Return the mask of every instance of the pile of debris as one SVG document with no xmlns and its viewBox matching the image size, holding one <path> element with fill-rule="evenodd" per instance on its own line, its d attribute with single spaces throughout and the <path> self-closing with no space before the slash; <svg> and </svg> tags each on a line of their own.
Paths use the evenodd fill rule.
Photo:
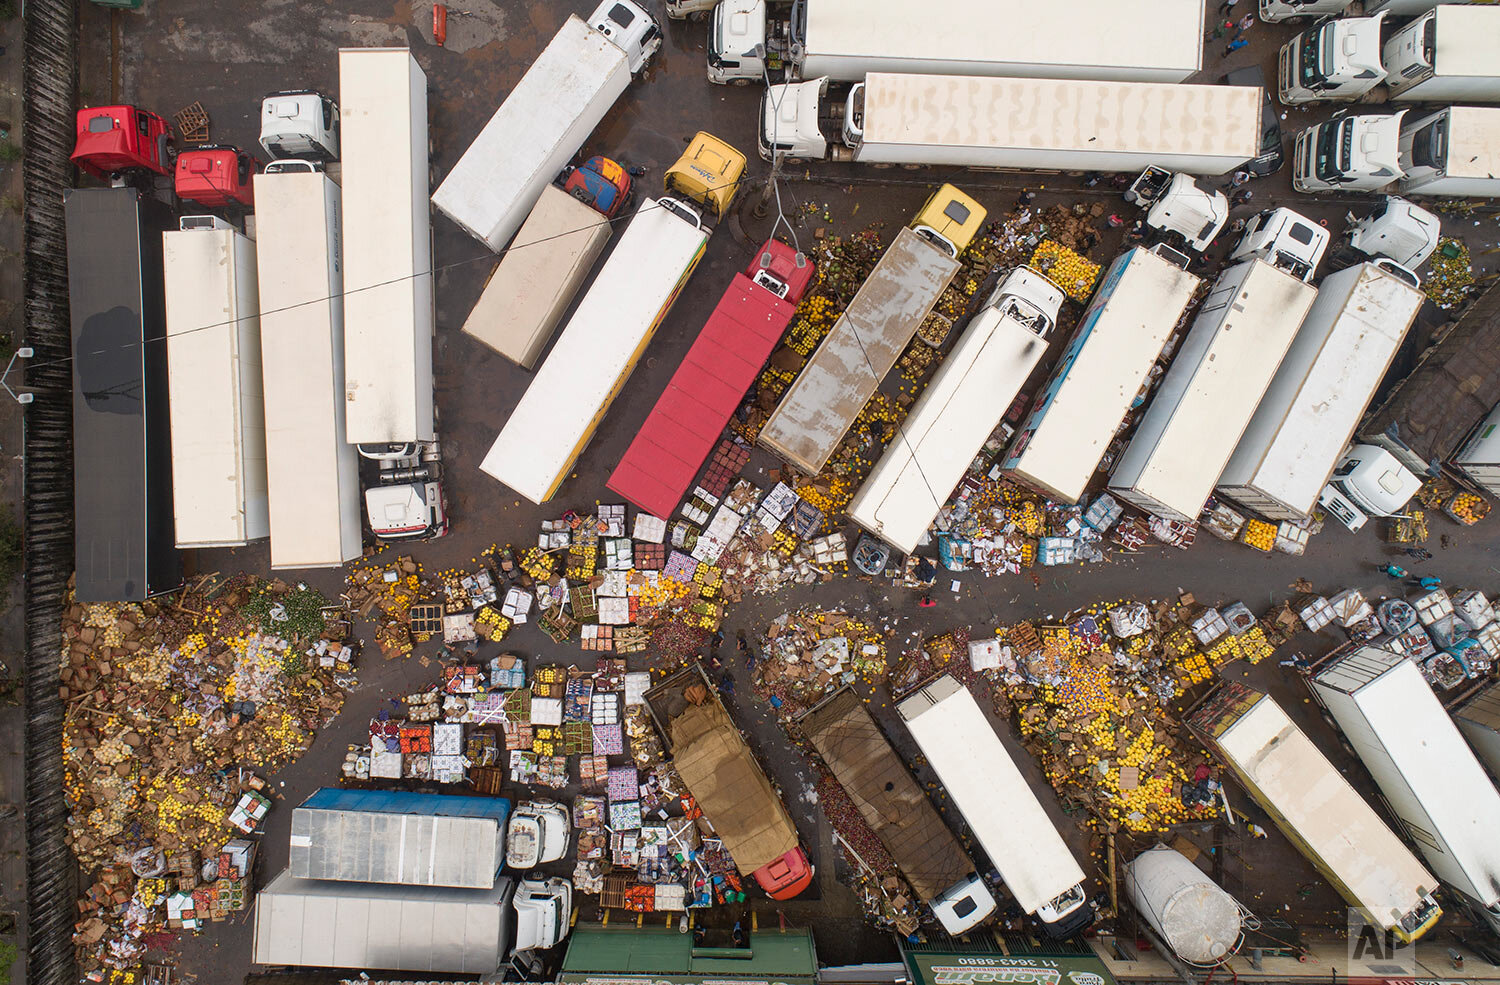
<svg viewBox="0 0 1500 985">
<path fill-rule="evenodd" d="M 918 933 L 925 914 L 930 919 L 930 911 L 921 905 L 881 841 L 864 819 L 844 788 L 825 770 L 820 769 L 815 787 L 819 807 L 833 829 L 836 844 L 842 852 L 851 874 L 850 888 L 859 899 L 867 918 L 877 927 L 892 929 L 908 939 Z"/>
<path fill-rule="evenodd" d="M 340 709 L 355 674 L 355 652 L 342 611 L 309 587 L 243 576 L 224 581 L 206 575 L 174 595 L 139 603 L 70 603 L 64 613 L 61 694 L 68 705 L 64 736 L 65 790 L 70 812 L 69 844 L 84 869 L 114 871 L 91 886 L 79 928 L 80 962 L 87 967 L 131 961 L 141 936 L 164 919 L 155 905 L 131 907 L 136 893 L 118 867 L 134 860 L 137 875 L 153 871 L 151 859 L 188 853 L 216 858 L 231 830 L 247 831 L 234 809 L 259 783 L 240 767 L 275 770 L 296 759 Z"/>
<path fill-rule="evenodd" d="M 1442 237 L 1429 262 L 1427 274 L 1423 279 L 1422 290 L 1432 302 L 1442 309 L 1450 309 L 1462 303 L 1474 286 L 1474 275 L 1469 248 L 1461 241 L 1451 237 Z"/>
<path fill-rule="evenodd" d="M 414 630 L 411 622 L 412 608 L 439 598 L 439 590 L 424 579 L 420 564 L 408 556 L 390 557 L 384 547 L 353 564 L 348 572 L 344 602 L 351 612 L 376 624 L 375 639 L 386 659 L 409 656 L 415 644 L 425 642 L 432 637 L 432 628 L 420 625 Z"/>
<path fill-rule="evenodd" d="M 760 641 L 764 654 L 755 667 L 753 678 L 756 691 L 773 702 L 783 715 L 793 717 L 839 687 L 861 683 L 863 691 L 886 679 L 886 634 L 843 610 L 804 609 L 781 615 L 769 625 Z"/>
</svg>

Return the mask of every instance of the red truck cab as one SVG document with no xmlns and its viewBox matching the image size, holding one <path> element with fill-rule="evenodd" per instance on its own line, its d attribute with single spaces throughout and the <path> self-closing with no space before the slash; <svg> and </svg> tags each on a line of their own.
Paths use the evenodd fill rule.
<svg viewBox="0 0 1500 985">
<path fill-rule="evenodd" d="M 170 126 L 161 116 L 131 105 L 85 108 L 77 112 L 75 148 L 71 155 L 72 163 L 104 181 L 116 175 L 146 172 L 164 176 L 171 174 L 173 140 Z"/>
<path fill-rule="evenodd" d="M 248 154 L 228 145 L 210 145 L 183 152 L 178 156 L 175 171 L 175 190 L 178 198 L 210 208 L 233 206 L 253 207 L 253 175 L 260 169 L 260 161 Z"/>
<path fill-rule="evenodd" d="M 815 872 L 800 845 L 755 871 L 753 876 L 760 887 L 772 899 L 781 901 L 793 899 L 809 887 Z"/>
<path fill-rule="evenodd" d="M 799 303 L 815 275 L 816 267 L 791 247 L 777 239 L 769 239 L 745 272 L 755 283 L 795 306 Z"/>
<path fill-rule="evenodd" d="M 620 164 L 611 159 L 601 156 L 594 156 L 567 174 L 562 188 L 576 199 L 593 208 L 607 218 L 613 218 L 622 212 L 631 200 L 633 190 L 631 176 Z"/>
</svg>

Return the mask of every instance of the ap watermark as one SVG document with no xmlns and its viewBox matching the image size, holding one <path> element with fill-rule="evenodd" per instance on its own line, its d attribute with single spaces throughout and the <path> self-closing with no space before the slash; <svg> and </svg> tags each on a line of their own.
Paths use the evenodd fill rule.
<svg viewBox="0 0 1500 985">
<path fill-rule="evenodd" d="M 1361 911 L 1350 907 L 1347 912 L 1347 953 L 1351 970 L 1356 967 L 1368 968 L 1372 972 L 1383 976 L 1413 978 L 1417 977 L 1418 967 L 1415 943 L 1403 940 L 1392 932 L 1369 923 Z"/>
</svg>

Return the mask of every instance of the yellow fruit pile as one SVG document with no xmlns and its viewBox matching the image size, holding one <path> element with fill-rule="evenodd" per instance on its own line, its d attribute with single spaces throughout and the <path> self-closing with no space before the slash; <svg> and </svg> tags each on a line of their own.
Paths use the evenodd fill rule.
<svg viewBox="0 0 1500 985">
<path fill-rule="evenodd" d="M 1446 512 L 1461 523 L 1467 525 L 1475 524 L 1485 517 L 1489 512 L 1491 507 L 1488 501 L 1477 494 L 1468 492 L 1459 492 L 1447 503 Z"/>
<path fill-rule="evenodd" d="M 1044 240 L 1034 252 L 1029 262 L 1030 266 L 1044 273 L 1070 297 L 1080 302 L 1086 301 L 1092 291 L 1100 271 L 1099 265 L 1087 260 L 1075 252 L 1052 240 Z"/>
<path fill-rule="evenodd" d="M 1276 525 L 1259 519 L 1247 519 L 1241 535 L 1241 540 L 1244 544 L 1260 551 L 1269 553 L 1274 546 L 1277 529 Z"/>
</svg>

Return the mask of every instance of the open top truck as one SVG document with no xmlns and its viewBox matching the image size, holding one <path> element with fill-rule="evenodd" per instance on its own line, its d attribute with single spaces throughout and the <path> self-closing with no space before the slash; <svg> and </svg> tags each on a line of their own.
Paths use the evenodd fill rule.
<svg viewBox="0 0 1500 985">
<path fill-rule="evenodd" d="M 846 687 L 840 689 L 800 717 L 797 723 L 898 866 L 917 895 L 928 904 L 946 932 L 957 937 L 985 921 L 996 910 L 996 901 L 956 836 L 949 829 L 855 691 Z"/>
<path fill-rule="evenodd" d="M 976 201 L 947 183 L 929 198 L 910 225 L 902 228 L 758 434 L 759 443 L 808 475 L 818 474 L 960 268 L 958 257 L 982 227 L 986 212 Z"/>
<path fill-rule="evenodd" d="M 696 662 L 661 681 L 645 694 L 645 703 L 663 738 L 679 775 L 742 875 L 753 877 L 770 898 L 781 900 L 793 899 L 810 885 L 814 875 L 783 802 L 719 698 L 716 689 Z"/>
</svg>

